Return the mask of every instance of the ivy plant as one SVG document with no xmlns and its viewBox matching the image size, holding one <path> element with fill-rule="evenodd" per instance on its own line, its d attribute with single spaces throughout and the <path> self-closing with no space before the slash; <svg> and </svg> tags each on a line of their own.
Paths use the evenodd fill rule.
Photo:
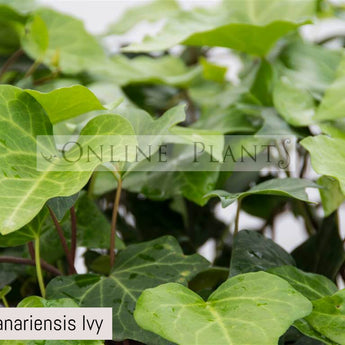
<svg viewBox="0 0 345 345">
<path fill-rule="evenodd" d="M 344 108 L 345 76 L 344 35 L 343 31 L 310 40 L 305 33 L 315 31 L 320 22 L 345 19 L 344 6 L 325 0 L 224 0 L 210 7 L 187 10 L 176 0 L 156 0 L 130 8 L 101 35 L 95 36 L 86 30 L 83 22 L 67 14 L 43 7 L 34 1 L 0 0 L 0 304 L 5 308 L 111 307 L 113 314 L 113 340 L 1 340 L 3 345 L 170 345 L 321 345 L 345 345 L 345 264 L 344 231 L 341 219 L 345 197 L 345 121 Z M 138 42 L 129 42 L 127 33 L 143 21 L 150 25 L 163 21 L 160 30 Z M 287 251 L 288 244 L 274 241 L 278 235 L 289 231 L 298 223 L 302 235 L 295 249 Z M 256 219 L 251 229 L 242 228 L 248 214 Z M 108 46 L 114 34 L 123 43 L 117 49 Z M 292 224 L 282 228 L 281 216 L 288 216 Z M 242 67 L 234 78 L 234 61 Z M 217 58 L 221 47 L 227 61 Z"/>
</svg>

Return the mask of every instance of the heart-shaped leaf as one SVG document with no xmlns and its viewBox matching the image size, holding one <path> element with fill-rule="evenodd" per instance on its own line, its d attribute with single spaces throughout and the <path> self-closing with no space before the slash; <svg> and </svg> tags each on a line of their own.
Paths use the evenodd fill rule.
<svg viewBox="0 0 345 345">
<path fill-rule="evenodd" d="M 37 152 L 38 146 L 37 135 L 52 135 L 52 126 L 45 112 L 38 102 L 26 92 L 18 88 L 10 86 L 0 86 L 0 164 L 1 168 L 0 181 L 1 194 L 0 199 L 0 233 L 5 234 L 15 231 L 31 221 L 49 199 L 59 196 L 69 196 L 78 192 L 87 182 L 94 169 L 98 166 L 100 162 L 86 163 L 83 167 L 78 165 L 69 166 L 66 172 L 57 171 L 54 162 L 47 163 L 42 171 L 37 169 Z M 82 131 L 81 135 L 92 137 L 90 144 L 99 145 L 96 134 L 107 135 L 119 135 L 119 140 L 113 141 L 114 150 L 122 145 L 121 135 L 133 135 L 134 131 L 129 122 L 121 116 L 109 115 L 101 115 L 90 121 Z M 48 150 L 51 154 L 56 152 L 55 144 L 51 136 L 42 148 L 44 154 Z M 134 135 L 131 139 L 134 146 L 136 141 Z M 18 138 L 14 142 L 13 138 Z"/>
<path fill-rule="evenodd" d="M 206 302 L 198 295 L 180 284 L 173 283 L 165 284 L 153 289 L 149 289 L 143 292 L 138 301 L 134 315 L 137 322 L 144 329 L 154 332 L 179 345 L 207 345 L 211 344 L 234 345 L 276 345 L 280 337 L 295 320 L 308 315 L 311 311 L 311 304 L 308 300 L 295 290 L 283 279 L 264 272 L 257 272 L 237 276 L 230 279 L 219 287 L 209 298 Z"/>
<path fill-rule="evenodd" d="M 144 290 L 168 282 L 178 282 L 184 285 L 197 274 L 210 266 L 207 260 L 196 254 L 191 256 L 184 256 L 180 247 L 175 239 L 169 236 L 149 242 L 129 246 L 117 256 L 114 268 L 109 277 L 105 277 L 91 274 L 65 277 L 58 277 L 50 282 L 47 287 L 47 297 L 55 299 L 65 297 L 73 298 L 82 307 L 113 307 L 113 332 L 114 340 L 132 339 L 158 345 L 162 344 L 162 339 L 139 328 L 134 321 L 133 313 L 137 299 Z"/>
</svg>

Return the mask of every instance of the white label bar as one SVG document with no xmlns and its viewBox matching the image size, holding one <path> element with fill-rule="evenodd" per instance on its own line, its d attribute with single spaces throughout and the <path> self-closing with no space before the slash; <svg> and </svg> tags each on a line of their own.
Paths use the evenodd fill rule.
<svg viewBox="0 0 345 345">
<path fill-rule="evenodd" d="M 0 308 L 0 340 L 112 340 L 112 308 Z"/>
</svg>

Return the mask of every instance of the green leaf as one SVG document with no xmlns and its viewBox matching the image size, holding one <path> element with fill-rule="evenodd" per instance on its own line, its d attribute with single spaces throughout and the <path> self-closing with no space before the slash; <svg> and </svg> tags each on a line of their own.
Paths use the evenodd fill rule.
<svg viewBox="0 0 345 345">
<path fill-rule="evenodd" d="M 47 300 L 41 297 L 35 296 L 31 296 L 26 298 L 19 303 L 17 307 L 22 308 L 70 308 L 68 307 L 74 308 L 78 307 L 78 304 L 70 298 L 64 298 L 53 300 Z"/>
<path fill-rule="evenodd" d="M 162 31 L 153 37 L 146 37 L 142 43 L 132 45 L 124 49 L 124 51 L 140 52 L 141 51 L 154 51 L 165 50 L 179 44 L 199 46 L 216 46 L 230 48 L 254 55 L 265 56 L 273 46 L 279 38 L 298 28 L 299 24 L 295 22 L 296 18 L 308 16 L 314 13 L 316 2 L 313 0 L 305 2 L 307 6 L 301 6 L 301 12 L 297 11 L 297 15 L 291 16 L 288 14 L 297 9 L 293 1 L 285 1 L 286 9 L 289 9 L 289 13 L 285 12 L 275 11 L 283 14 L 283 18 L 270 18 L 266 19 L 261 16 L 263 7 L 257 9 L 252 0 L 237 2 L 239 11 L 234 11 L 230 5 L 229 12 L 226 7 L 221 7 L 214 10 L 210 9 L 195 9 L 191 12 L 181 11 L 170 17 Z M 278 5 L 278 1 L 273 1 L 273 9 Z"/>
<path fill-rule="evenodd" d="M 126 32 L 139 23 L 143 21 L 153 22 L 169 16 L 176 12 L 179 8 L 178 2 L 174 0 L 166 0 L 162 1 L 156 0 L 146 4 L 138 6 L 137 5 L 133 7 L 126 11 L 116 23 L 111 25 L 109 29 L 108 34 L 114 34 L 118 35 Z"/>
<path fill-rule="evenodd" d="M 76 205 L 76 210 L 78 233 L 78 245 L 89 248 L 96 248 L 109 249 L 109 242 L 111 225 L 108 219 L 91 198 L 85 193 L 84 193 L 79 199 Z M 125 246 L 122 240 L 117 235 L 116 240 L 116 249 L 123 249 Z M 112 177 L 115 184 L 115 179 L 113 175 Z"/>
<path fill-rule="evenodd" d="M 321 198 L 324 211 L 326 217 L 330 215 L 339 208 L 339 207 L 345 200 L 345 196 L 340 189 L 338 181 L 332 178 L 325 176 L 323 176 L 318 179 L 318 184 L 323 187 L 320 191 Z"/>
<path fill-rule="evenodd" d="M 334 281 L 341 267 L 345 260 L 345 254 L 342 240 L 339 233 L 337 214 L 332 214 L 332 215 L 324 219 L 321 227 L 316 233 L 294 250 L 292 254 L 299 268 L 305 271 L 321 274 Z"/>
<path fill-rule="evenodd" d="M 137 322 L 144 329 L 154 332 L 175 343 L 181 345 L 221 344 L 228 345 L 276 345 L 280 337 L 295 320 L 309 314 L 311 310 L 311 303 L 296 291 L 285 281 L 277 277 L 264 272 L 258 272 L 237 276 L 222 284 L 209 298 L 206 303 L 199 295 L 181 285 L 172 283 L 163 285 L 153 289 L 146 290 L 139 299 L 134 315 Z"/>
<path fill-rule="evenodd" d="M 314 100 L 310 92 L 295 85 L 292 81 L 285 77 L 283 77 L 275 84 L 273 92 L 274 105 L 279 114 L 291 125 L 296 126 L 307 126 L 313 123 L 312 118 L 315 113 L 315 105 Z"/>
<path fill-rule="evenodd" d="M 290 285 L 310 300 L 314 300 L 330 295 L 334 293 L 338 290 L 336 285 L 332 281 L 325 277 L 321 275 L 311 273 L 307 273 L 295 267 L 291 266 L 282 266 L 269 269 L 268 272 L 276 275 L 288 281 Z"/>
<path fill-rule="evenodd" d="M 225 77 L 227 70 L 227 68 L 212 63 L 203 57 L 201 57 L 199 61 L 203 69 L 203 76 L 206 80 L 210 80 L 215 82 L 222 83 L 225 81 Z"/>
<path fill-rule="evenodd" d="M 311 161 L 313 169 L 319 174 L 333 177 L 339 181 L 341 191 L 345 195 L 345 152 L 344 150 L 345 140 L 337 138 L 332 138 L 322 135 L 314 137 L 308 137 L 301 141 L 301 145 L 306 148 L 309 152 L 311 156 Z"/>
<path fill-rule="evenodd" d="M 53 198 L 47 201 L 47 206 L 52 210 L 56 217 L 58 221 L 61 221 L 64 217 L 67 211 L 69 211 L 78 199 L 79 193 L 77 193 L 69 197 L 59 197 Z"/>
<path fill-rule="evenodd" d="M 36 217 L 22 228 L 15 232 L 5 235 L 0 235 L 0 247 L 14 247 L 26 244 L 37 239 L 45 232 L 51 227 L 52 223 L 47 222 L 47 218 L 49 213 L 45 206 Z"/>
<path fill-rule="evenodd" d="M 295 320 L 294 326 L 295 328 L 312 339 L 314 339 L 314 342 L 310 344 L 312 345 L 317 345 L 321 344 L 332 345 L 339 345 L 339 344 L 332 341 L 321 334 L 311 327 L 311 326 L 305 319 L 301 319 L 296 321 Z M 302 340 L 301 342 L 297 342 L 296 345 L 305 345 L 305 344 Z M 319 341 L 315 344 L 315 340 Z"/>
<path fill-rule="evenodd" d="M 333 295 L 324 297 L 313 302 L 313 311 L 310 315 L 305 318 L 310 325 L 317 331 L 326 337 L 340 345 L 345 345 L 345 290 L 341 290 Z"/>
<path fill-rule="evenodd" d="M 7 294 L 11 292 L 12 288 L 9 286 L 4 286 L 0 291 L 0 299 L 4 298 L 4 296 L 5 298 Z"/>
<path fill-rule="evenodd" d="M 0 160 L 1 171 L 0 182 L 2 192 L 0 199 L 0 230 L 1 234 L 7 234 L 20 228 L 33 219 L 48 199 L 59 196 L 69 196 L 78 192 L 87 182 L 99 162 L 80 162 L 84 171 L 80 171 L 80 167 L 76 165 L 69 166 L 67 171 L 52 171 L 55 169 L 54 162 L 48 164 L 45 171 L 38 171 L 37 166 L 37 135 L 52 135 L 52 127 L 43 109 L 37 101 L 27 93 L 17 88 L 10 86 L 0 86 L 0 151 L 1 155 Z M 97 145 L 97 137 L 91 137 L 95 134 L 112 135 L 130 135 L 135 134 L 129 122 L 120 116 L 110 115 L 101 115 L 90 121 L 80 134 L 94 138 L 88 144 Z M 52 139 L 42 149 L 44 154 L 48 150 L 52 155 L 56 152 L 55 145 Z M 112 142 L 115 151 L 117 145 L 122 146 L 121 141 Z M 132 144 L 137 144 L 134 136 Z M 14 142 L 13 138 L 18 138 Z"/>
<path fill-rule="evenodd" d="M 47 50 L 49 43 L 49 34 L 45 23 L 40 16 L 36 15 L 32 19 L 27 25 L 25 29 L 25 33 L 21 40 L 22 48 L 26 51 L 28 55 L 37 57 L 37 59 L 42 59 Z"/>
<path fill-rule="evenodd" d="M 184 256 L 175 238 L 168 236 L 152 241 L 129 246 L 118 254 L 113 271 L 109 277 L 104 277 L 90 274 L 56 278 L 47 285 L 47 297 L 52 298 L 59 298 L 68 296 L 76 301 L 83 307 L 113 307 L 113 332 L 114 340 L 132 339 L 153 344 L 164 344 L 162 339 L 139 328 L 134 321 L 133 313 L 137 299 L 144 290 L 168 282 L 177 282 L 185 284 L 197 274 L 208 267 L 209 263 L 199 255 Z"/>
<path fill-rule="evenodd" d="M 318 121 L 333 120 L 343 118 L 344 114 L 343 110 L 345 103 L 343 96 L 343 92 L 345 84 L 345 71 L 344 73 L 345 65 L 345 57 L 343 57 L 340 64 L 338 68 L 337 74 L 334 81 L 326 91 L 321 103 L 316 113 L 314 118 Z"/>
<path fill-rule="evenodd" d="M 319 188 L 316 184 L 308 180 L 295 178 L 285 178 L 283 179 L 275 179 L 269 180 L 252 187 L 249 191 L 241 193 L 231 193 L 224 191 L 217 190 L 207 194 L 205 198 L 217 197 L 220 199 L 223 207 L 227 207 L 233 203 L 240 198 L 255 194 L 269 195 L 273 195 L 289 197 L 299 200 L 308 202 L 309 201 L 307 193 L 305 191 L 306 188 Z"/>
<path fill-rule="evenodd" d="M 61 88 L 57 89 L 48 93 L 44 93 L 33 90 L 25 90 L 38 101 L 44 109 L 48 116 L 52 124 L 54 124 L 96 110 L 103 110 L 105 109 L 93 93 L 86 87 L 79 85 L 74 85 L 76 86 Z"/>
<path fill-rule="evenodd" d="M 260 271 L 266 270 L 270 268 L 285 265 L 295 265 L 294 259 L 282 248 L 270 239 L 266 238 L 255 231 L 242 230 L 235 236 L 232 251 L 230 270 L 230 277 L 244 273 Z"/>
<path fill-rule="evenodd" d="M 166 56 L 154 58 L 147 56 L 140 56 L 130 59 L 122 55 L 116 55 L 111 61 L 98 67 L 93 69 L 92 74 L 98 79 L 112 81 L 119 85 L 124 86 L 131 84 L 147 83 L 152 84 L 164 84 L 179 87 L 187 87 L 201 75 L 201 66 L 191 67 L 187 67 L 180 58 L 168 55 Z"/>
<path fill-rule="evenodd" d="M 283 68 L 281 73 L 289 78 L 296 87 L 306 90 L 312 93 L 317 100 L 321 100 L 325 91 L 333 82 L 336 76 L 337 70 L 341 61 L 342 53 L 338 51 L 329 49 L 323 46 L 318 45 L 314 45 L 303 40 L 299 39 L 286 46 L 283 50 L 278 60 L 282 63 Z"/>
<path fill-rule="evenodd" d="M 106 59 L 105 54 L 102 48 L 95 38 L 86 31 L 82 22 L 68 15 L 62 14 L 50 9 L 40 9 L 35 12 L 35 15 L 39 16 L 44 22 L 48 31 L 49 43 L 48 48 L 43 56 L 37 55 L 37 51 L 32 49 L 26 50 L 26 53 L 35 60 L 41 61 L 53 70 L 57 69 L 68 74 L 73 74 L 88 70 L 94 67 L 105 63 Z M 29 48 L 25 45 L 24 49 Z"/>
<path fill-rule="evenodd" d="M 20 48 L 20 39 L 24 31 L 24 25 L 27 19 L 26 16 L 19 13 L 10 6 L 2 5 L 2 2 L 0 2 L 0 55 L 8 55 L 13 53 Z"/>
</svg>

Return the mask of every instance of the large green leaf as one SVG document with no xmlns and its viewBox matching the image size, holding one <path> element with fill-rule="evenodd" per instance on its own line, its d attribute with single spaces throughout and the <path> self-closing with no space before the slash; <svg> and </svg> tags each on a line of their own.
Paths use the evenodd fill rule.
<svg viewBox="0 0 345 345">
<path fill-rule="evenodd" d="M 308 180 L 295 178 L 287 178 L 283 179 L 274 179 L 266 181 L 255 186 L 246 192 L 240 193 L 231 193 L 224 191 L 214 191 L 204 196 L 208 198 L 215 197 L 219 197 L 224 208 L 230 205 L 240 198 L 255 194 L 269 195 L 273 195 L 289 197 L 308 202 L 309 201 L 307 193 L 305 191 L 306 188 L 319 188 L 316 184 Z"/>
<path fill-rule="evenodd" d="M 332 281 L 321 275 L 311 273 L 307 273 L 302 271 L 295 267 L 291 266 L 283 266 L 279 267 L 276 267 L 268 270 L 268 272 L 277 275 L 286 280 L 298 291 L 310 300 L 314 300 L 330 295 L 334 293 L 338 290 L 336 285 Z"/>
<path fill-rule="evenodd" d="M 154 332 L 179 345 L 206 345 L 213 344 L 236 345 L 276 345 L 280 336 L 284 333 L 295 320 L 309 314 L 311 310 L 311 305 L 309 301 L 295 290 L 285 281 L 277 277 L 264 272 L 257 272 L 237 276 L 222 284 L 209 298 L 206 302 L 198 295 L 185 287 L 175 283 L 165 284 L 153 289 L 146 290 L 139 298 L 135 312 L 135 319 L 142 328 Z"/>
<path fill-rule="evenodd" d="M 52 135 L 52 127 L 46 114 L 38 102 L 26 92 L 11 86 L 0 86 L 0 164 L 2 169 L 0 179 L 1 192 L 0 203 L 1 207 L 0 214 L 0 233 L 6 234 L 16 230 L 28 223 L 39 211 L 47 200 L 57 196 L 70 196 L 79 191 L 87 182 L 93 170 L 100 162 L 96 162 L 75 164 L 68 167 L 68 171 L 55 171 L 56 167 L 54 162 L 48 164 L 43 171 L 37 169 L 37 135 Z M 99 143 L 97 137 L 91 137 L 95 134 L 110 135 L 130 135 L 135 134 L 129 122 L 120 116 L 108 115 L 102 115 L 90 121 L 82 131 L 81 135 L 91 136 L 89 144 L 95 145 Z M 48 151 L 52 154 L 56 152 L 55 145 L 53 139 L 49 139 L 46 145 L 41 148 L 43 153 Z M 112 141 L 114 148 L 122 146 L 121 140 Z M 132 144 L 137 142 L 134 137 Z"/>
<path fill-rule="evenodd" d="M 244 273 L 266 270 L 270 268 L 285 265 L 295 265 L 294 259 L 282 248 L 271 240 L 254 231 L 242 230 L 235 236 L 233 245 L 230 269 L 230 276 L 233 276 Z"/>
<path fill-rule="evenodd" d="M 313 302 L 313 311 L 310 315 L 306 317 L 307 322 L 317 331 L 326 337 L 340 345 L 345 345 L 345 290 L 341 290 L 333 295 L 324 297 Z"/>
<path fill-rule="evenodd" d="M 144 290 L 168 282 L 178 282 L 184 285 L 197 274 L 207 268 L 209 263 L 198 255 L 184 256 L 176 240 L 171 237 L 165 237 L 152 241 L 133 245 L 120 252 L 116 259 L 114 268 L 109 278 L 91 274 L 56 278 L 47 285 L 47 297 L 52 298 L 70 297 L 77 301 L 80 306 L 89 307 L 113 307 L 113 328 L 114 340 L 132 339 L 153 344 L 162 344 L 162 339 L 139 328 L 134 321 L 133 313 L 137 299 Z"/>
<path fill-rule="evenodd" d="M 176 12 L 179 8 L 178 2 L 174 0 L 166 0 L 162 1 L 158 0 L 153 1 L 148 3 L 140 6 L 134 6 L 125 12 L 117 22 L 111 25 L 109 29 L 108 34 L 115 34 L 119 35 L 124 33 L 142 21 L 154 22 L 171 15 Z"/>
<path fill-rule="evenodd" d="M 295 320 L 294 327 L 303 334 L 305 334 L 308 338 L 306 339 L 310 339 L 313 341 L 310 345 L 325 345 L 323 344 L 330 345 L 338 345 L 340 344 L 334 342 L 327 338 L 325 336 L 318 332 L 313 328 L 311 326 L 305 319 L 300 319 L 296 321 Z M 297 343 L 295 344 L 298 345 L 304 345 L 306 344 L 302 341 Z M 304 338 L 301 339 L 304 340 Z"/>
<path fill-rule="evenodd" d="M 25 90 L 38 101 L 44 109 L 48 116 L 52 124 L 54 124 L 92 111 L 97 110 L 103 110 L 105 109 L 93 93 L 86 87 L 79 85 L 75 85 L 75 86 L 57 89 L 48 93 L 44 93 L 33 90 Z"/>
<path fill-rule="evenodd" d="M 48 32 L 49 42 L 48 47 L 43 55 L 37 53 L 37 49 L 33 49 L 33 44 L 25 44 L 26 53 L 35 60 L 43 62 L 52 69 L 57 69 L 70 74 L 77 73 L 91 69 L 93 66 L 97 66 L 106 62 L 106 58 L 102 48 L 95 38 L 86 31 L 82 22 L 68 15 L 62 14 L 50 9 L 40 9 L 35 12 L 44 22 Z"/>
<path fill-rule="evenodd" d="M 332 138 L 322 135 L 314 137 L 308 137 L 301 142 L 302 146 L 304 146 L 309 152 L 311 156 L 311 160 L 314 170 L 318 173 L 322 175 L 330 176 L 337 179 L 339 182 L 342 193 L 345 194 L 345 149 L 344 151 L 345 144 L 345 140 L 337 138 Z"/>
<path fill-rule="evenodd" d="M 312 15 L 315 11 L 316 1 L 312 0 L 304 1 L 303 6 L 299 7 L 299 11 L 295 12 L 296 8 L 294 1 L 288 0 L 284 1 L 284 8 L 283 12 L 279 1 L 261 2 L 257 7 L 255 1 L 250 0 L 230 2 L 229 10 L 224 6 L 215 10 L 209 9 L 205 10 L 199 9 L 195 9 L 191 12 L 182 11 L 175 14 L 169 18 L 167 23 L 161 32 L 153 37 L 146 37 L 143 43 L 133 44 L 125 49 L 125 51 L 150 51 L 165 50 L 179 44 L 202 46 L 220 46 L 234 49 L 255 55 L 263 56 L 267 54 L 277 40 L 289 32 L 296 29 L 299 25 L 296 20 Z M 282 15 L 268 17 L 262 16 L 263 10 L 269 14 L 271 10 Z M 279 6 L 279 11 L 275 9 Z"/>
</svg>

